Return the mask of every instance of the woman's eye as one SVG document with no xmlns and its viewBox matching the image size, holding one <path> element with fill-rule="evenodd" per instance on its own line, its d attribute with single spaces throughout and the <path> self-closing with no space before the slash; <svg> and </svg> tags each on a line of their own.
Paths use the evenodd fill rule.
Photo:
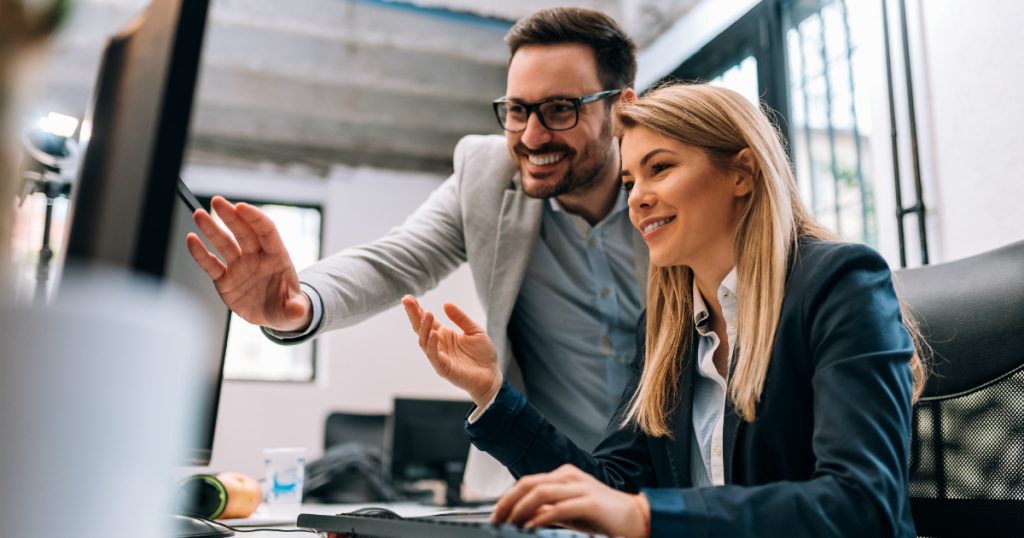
<svg viewBox="0 0 1024 538">
<path fill-rule="evenodd" d="M 656 163 L 651 166 L 652 175 L 656 175 L 672 167 L 670 164 L 664 163 Z"/>
<path fill-rule="evenodd" d="M 635 182 L 622 182 L 621 189 L 629 193 L 632 189 Z"/>
</svg>

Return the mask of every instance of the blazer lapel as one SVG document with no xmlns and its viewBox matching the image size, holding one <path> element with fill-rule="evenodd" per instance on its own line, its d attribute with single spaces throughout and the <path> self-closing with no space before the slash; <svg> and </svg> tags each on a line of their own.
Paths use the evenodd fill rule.
<svg viewBox="0 0 1024 538">
<path fill-rule="evenodd" d="M 679 387 L 679 401 L 675 411 L 672 416 L 672 430 L 676 435 L 670 442 L 666 442 L 667 455 L 677 482 L 680 487 L 692 487 L 691 468 L 691 447 L 693 431 L 692 418 L 693 385 L 697 346 L 695 346 L 696 330 L 690 337 L 690 344 L 683 353 L 683 364 L 680 372 Z"/>
<path fill-rule="evenodd" d="M 495 341 L 496 346 L 500 351 L 507 343 L 507 326 L 532 253 L 538 238 L 545 200 L 528 197 L 519 188 L 509 188 L 504 193 L 495 238 L 496 243 L 488 288 L 487 324 L 489 333 Z M 511 358 L 510 353 L 500 354 L 505 359 L 501 365 L 503 371 L 507 369 Z"/>
<path fill-rule="evenodd" d="M 729 484 L 733 483 L 733 457 L 735 453 L 735 446 L 743 421 L 734 406 L 727 391 L 725 411 L 723 422 L 723 455 L 724 477 L 725 483 Z M 735 362 L 739 354 L 738 346 L 733 351 L 729 372 L 729 379 L 726 386 L 730 386 L 732 373 L 735 369 Z"/>
</svg>

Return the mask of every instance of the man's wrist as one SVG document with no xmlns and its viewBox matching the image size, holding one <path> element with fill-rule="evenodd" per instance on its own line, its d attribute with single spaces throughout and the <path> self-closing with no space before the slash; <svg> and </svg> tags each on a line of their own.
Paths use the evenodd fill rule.
<svg viewBox="0 0 1024 538">
<path fill-rule="evenodd" d="M 303 333 L 307 331 L 313 320 L 313 305 L 312 300 L 304 290 L 300 290 L 301 297 L 306 306 L 305 310 L 305 314 L 301 319 L 294 321 L 287 321 L 283 327 L 271 327 L 270 328 L 280 332 L 286 332 Z"/>
</svg>

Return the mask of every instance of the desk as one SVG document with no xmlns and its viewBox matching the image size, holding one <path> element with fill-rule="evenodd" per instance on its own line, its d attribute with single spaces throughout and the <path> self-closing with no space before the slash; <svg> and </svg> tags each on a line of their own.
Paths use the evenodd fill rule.
<svg viewBox="0 0 1024 538">
<path fill-rule="evenodd" d="M 404 517 L 412 517 L 423 516 L 453 510 L 449 508 L 410 503 L 365 503 L 361 504 L 302 504 L 299 513 L 305 513 L 331 515 L 353 511 L 370 506 L 385 507 L 394 511 Z M 236 536 L 255 538 L 283 538 L 290 537 L 301 538 L 305 536 L 312 537 L 316 534 L 290 533 L 284 533 L 269 531 L 260 531 L 258 532 L 236 533 Z M 293 529 L 295 525 L 290 526 L 274 526 L 271 528 L 288 529 Z M 239 528 L 250 528 L 264 525 L 257 525 L 255 520 L 252 524 Z M 231 523 L 230 519 L 227 523 Z"/>
</svg>

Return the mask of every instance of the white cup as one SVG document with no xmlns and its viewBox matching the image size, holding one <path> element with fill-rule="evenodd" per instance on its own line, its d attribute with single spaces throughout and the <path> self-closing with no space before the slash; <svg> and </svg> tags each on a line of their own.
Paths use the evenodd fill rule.
<svg viewBox="0 0 1024 538">
<path fill-rule="evenodd" d="M 265 465 L 264 500 L 267 511 L 271 513 L 284 514 L 298 513 L 301 504 L 304 481 L 305 453 L 305 448 L 271 448 L 263 451 Z"/>
</svg>

